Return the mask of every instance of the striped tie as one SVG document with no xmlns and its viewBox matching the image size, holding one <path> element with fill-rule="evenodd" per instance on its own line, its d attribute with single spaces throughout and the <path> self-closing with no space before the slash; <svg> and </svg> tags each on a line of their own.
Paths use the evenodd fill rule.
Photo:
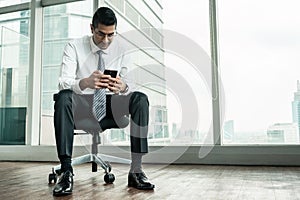
<svg viewBox="0 0 300 200">
<path fill-rule="evenodd" d="M 96 118 L 99 122 L 105 117 L 106 113 L 106 98 L 105 89 L 99 89 L 95 90 L 93 101 L 93 111 Z M 98 69 L 99 70 L 103 73 L 105 68 L 105 65 L 103 60 L 102 57 L 103 52 L 101 50 L 97 51 L 97 53 L 98 55 L 99 53 Z"/>
</svg>

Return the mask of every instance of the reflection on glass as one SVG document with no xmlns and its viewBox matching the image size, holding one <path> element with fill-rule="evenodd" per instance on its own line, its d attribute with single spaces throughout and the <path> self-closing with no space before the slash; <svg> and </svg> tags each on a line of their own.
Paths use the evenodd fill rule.
<svg viewBox="0 0 300 200">
<path fill-rule="evenodd" d="M 63 50 L 67 42 L 73 39 L 90 33 L 89 24 L 91 23 L 92 9 L 92 0 L 83 1 L 46 7 L 43 13 L 44 13 L 43 50 L 43 54 L 42 85 L 42 114 L 41 137 L 41 145 L 55 145 L 53 118 L 54 110 L 53 94 L 58 93 L 58 78 L 60 73 L 61 57 L 62 59 Z M 82 141 L 77 141 L 76 139 L 75 144 L 82 144 Z"/>
<path fill-rule="evenodd" d="M 19 33 L 24 32 L 28 33 L 28 21 L 16 20 L 12 24 L 18 25 L 18 28 L 11 30 L 1 25 L 1 39 L 0 46 L 1 44 L 0 69 L 0 144 L 25 144 L 26 118 L 28 87 L 28 76 L 29 64 L 28 60 L 29 50 L 29 37 Z M 17 30 L 21 30 L 18 33 Z"/>
<path fill-rule="evenodd" d="M 299 125 L 297 117 L 299 112 L 299 82 L 297 87 L 297 82 L 300 78 L 300 62 L 298 58 L 300 49 L 299 30 L 299 26 L 295 26 L 300 20 L 297 9 L 300 5 L 298 0 L 276 1 L 269 0 L 263 1 L 253 0 L 239 1 L 228 0 L 230 1 L 218 1 L 220 61 L 220 65 L 222 81 L 225 90 L 226 106 L 225 113 L 226 118 L 223 124 L 223 144 L 299 144 Z"/>
<path fill-rule="evenodd" d="M 170 144 L 180 144 L 201 143 L 206 139 L 203 135 L 207 134 L 207 127 L 211 121 L 211 104 L 207 99 L 207 90 L 201 80 L 196 80 L 194 88 L 196 94 L 201 93 L 202 102 L 200 106 L 205 105 L 205 110 L 201 116 L 205 121 L 200 128 L 187 128 L 184 133 L 181 129 L 180 118 L 182 113 L 179 105 L 173 102 L 169 103 L 173 98 L 168 96 L 171 92 L 167 90 L 164 44 L 164 38 L 162 30 L 164 21 L 163 16 L 163 8 L 160 1 L 151 2 L 149 1 L 135 1 L 129 4 L 129 1 L 104 0 L 104 6 L 110 7 L 115 10 L 118 20 L 118 25 L 117 30 L 120 37 L 126 35 L 130 31 L 142 38 L 142 42 L 152 48 L 138 49 L 138 51 L 130 52 L 133 69 L 138 74 L 136 79 L 139 90 L 147 94 L 150 101 L 149 140 L 149 145 Z M 42 107 L 42 125 L 41 144 L 54 145 L 53 108 L 53 104 L 52 95 L 57 92 L 57 86 L 62 54 L 64 47 L 68 40 L 90 34 L 89 24 L 91 23 L 92 9 L 92 0 L 53 6 L 44 8 L 44 44 L 43 48 Z M 109 143 L 121 145 L 129 145 L 129 127 L 123 130 L 111 130 L 109 134 L 104 134 L 103 144 Z M 135 38 L 131 38 L 132 45 L 139 47 L 139 42 Z M 201 21 L 208 21 L 208 11 L 202 15 Z M 210 51 L 206 43 L 209 43 L 208 37 L 204 37 L 200 39 L 205 42 L 204 46 Z M 181 63 L 175 61 L 177 66 L 169 62 L 167 66 L 182 67 Z M 190 27 L 194 30 L 188 34 L 199 35 L 193 28 L 198 25 L 194 24 Z M 171 114 L 177 120 L 168 120 Z M 199 33 L 208 36 L 209 31 L 200 30 L 207 34 Z M 174 11 L 170 17 L 177 15 Z M 147 6 L 155 6 L 152 10 Z M 202 9 L 207 8 L 203 4 Z M 148 84 L 144 84 L 146 79 Z M 170 106 L 179 106 L 175 108 Z"/>
<path fill-rule="evenodd" d="M 80 37 L 90 34 L 89 24 L 91 23 L 92 9 L 92 1 L 86 1 L 82 2 L 79 2 L 48 7 L 44 11 L 44 41 L 43 72 L 43 101 L 42 110 L 43 114 L 42 121 L 42 129 L 41 144 L 55 144 L 54 138 L 53 121 L 53 104 L 52 97 L 53 93 L 57 92 L 57 85 L 62 53 L 66 42 L 71 39 Z M 160 49 L 158 53 L 157 51 L 151 52 L 134 52 L 130 55 L 139 74 L 146 74 L 146 77 L 156 82 L 165 80 L 161 76 L 163 68 L 159 62 L 163 62 L 163 53 Z M 126 2 L 112 1 L 106 1 L 106 5 L 118 11 L 116 12 L 118 20 L 118 32 L 120 35 L 125 34 L 127 30 L 133 30 L 137 29 L 127 20 L 135 21 L 137 26 L 140 26 L 139 19 L 143 18 L 147 18 L 147 16 L 142 16 L 139 12 L 134 12 L 136 15 L 124 12 L 126 11 L 121 9 L 125 7 Z M 150 87 L 143 87 L 140 89 L 147 94 L 151 100 L 154 99 L 151 103 L 155 106 L 164 106 L 165 108 L 166 102 L 165 95 L 160 95 L 165 92 L 164 88 L 155 88 Z M 110 134 L 106 134 L 103 143 L 111 143 L 127 145 L 129 144 L 128 129 L 123 130 L 112 130 Z M 155 27 L 150 27 L 152 28 L 146 37 L 153 46 L 153 41 L 160 41 L 162 36 L 158 34 L 151 34 L 155 31 Z M 146 68 L 147 64 L 157 64 L 161 66 L 157 74 L 150 73 Z M 150 119 L 152 128 L 156 123 L 155 115 L 153 119 Z M 139 83 L 143 82 L 143 76 L 137 77 L 137 82 Z M 137 10 L 133 5 L 129 7 L 134 11 Z M 162 125 L 162 116 L 159 120 L 159 125 Z M 144 3 L 139 1 L 138 4 L 143 5 Z M 139 30 L 136 31 L 141 34 Z"/>
</svg>

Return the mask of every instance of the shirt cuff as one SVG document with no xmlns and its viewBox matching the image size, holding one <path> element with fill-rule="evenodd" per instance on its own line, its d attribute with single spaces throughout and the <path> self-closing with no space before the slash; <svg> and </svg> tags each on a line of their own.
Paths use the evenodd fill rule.
<svg viewBox="0 0 300 200">
<path fill-rule="evenodd" d="M 126 87 L 124 91 L 119 93 L 122 95 L 127 95 L 129 92 L 129 87 L 127 83 L 126 86 Z"/>
<path fill-rule="evenodd" d="M 82 91 L 79 85 L 79 82 L 82 80 L 80 79 L 77 80 L 76 79 L 73 87 L 73 91 L 78 94 L 83 94 L 83 89 Z"/>
</svg>

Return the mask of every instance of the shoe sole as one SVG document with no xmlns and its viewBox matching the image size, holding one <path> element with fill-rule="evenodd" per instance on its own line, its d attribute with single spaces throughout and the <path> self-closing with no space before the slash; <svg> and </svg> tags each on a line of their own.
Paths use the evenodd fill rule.
<svg viewBox="0 0 300 200">
<path fill-rule="evenodd" d="M 66 196 L 72 194 L 72 192 L 68 192 L 56 193 L 53 192 L 53 196 L 58 196 L 56 197 L 61 196 Z"/>
<path fill-rule="evenodd" d="M 132 187 L 140 190 L 152 190 L 156 187 L 155 186 L 151 184 L 151 185 L 148 186 L 150 187 L 142 187 L 135 185 L 131 183 L 128 183 L 128 187 Z"/>
</svg>

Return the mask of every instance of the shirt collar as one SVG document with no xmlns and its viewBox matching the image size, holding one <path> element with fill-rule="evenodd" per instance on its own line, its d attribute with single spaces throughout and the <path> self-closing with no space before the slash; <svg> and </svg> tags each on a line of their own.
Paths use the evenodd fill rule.
<svg viewBox="0 0 300 200">
<path fill-rule="evenodd" d="M 95 53 L 96 53 L 100 50 L 105 54 L 109 53 L 108 52 L 108 49 L 102 50 L 94 43 L 93 38 L 91 35 L 90 39 L 90 43 L 92 52 Z"/>
</svg>

